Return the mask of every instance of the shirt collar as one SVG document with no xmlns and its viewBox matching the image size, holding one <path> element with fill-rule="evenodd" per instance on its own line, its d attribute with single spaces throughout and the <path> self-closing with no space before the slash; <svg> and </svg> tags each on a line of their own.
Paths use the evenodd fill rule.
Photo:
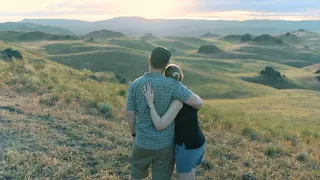
<svg viewBox="0 0 320 180">
<path fill-rule="evenodd" d="M 145 76 L 149 77 L 154 76 L 163 76 L 163 74 L 159 72 L 145 72 L 144 75 Z"/>
</svg>

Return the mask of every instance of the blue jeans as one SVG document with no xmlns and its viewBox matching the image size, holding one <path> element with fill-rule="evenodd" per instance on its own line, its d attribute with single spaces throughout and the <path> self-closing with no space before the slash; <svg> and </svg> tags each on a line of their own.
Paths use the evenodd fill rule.
<svg viewBox="0 0 320 180">
<path fill-rule="evenodd" d="M 181 145 L 183 146 L 180 146 L 176 144 L 175 152 L 176 168 L 177 172 L 180 173 L 187 173 L 192 172 L 193 167 L 194 168 L 196 168 L 197 165 L 201 165 L 203 162 L 203 157 L 206 145 L 206 141 L 203 146 L 197 149 L 186 149 L 184 144 Z"/>
</svg>

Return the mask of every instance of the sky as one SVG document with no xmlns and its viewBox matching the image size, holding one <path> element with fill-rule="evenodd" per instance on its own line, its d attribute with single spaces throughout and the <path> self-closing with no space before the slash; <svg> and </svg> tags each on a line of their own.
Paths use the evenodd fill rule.
<svg viewBox="0 0 320 180">
<path fill-rule="evenodd" d="M 25 18 L 34 19 L 38 19 L 42 18 L 49 19 L 76 19 L 90 21 L 95 21 L 108 19 L 120 16 L 138 16 L 146 18 L 181 19 L 200 19 L 223 20 L 242 20 L 261 19 L 284 20 L 320 20 L 320 0 L 0 0 L 0 22 L 13 21 L 19 21 Z"/>
</svg>

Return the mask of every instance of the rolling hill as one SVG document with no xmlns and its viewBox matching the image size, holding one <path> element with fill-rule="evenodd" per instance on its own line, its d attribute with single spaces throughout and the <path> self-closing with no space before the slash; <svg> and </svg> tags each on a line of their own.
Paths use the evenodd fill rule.
<svg viewBox="0 0 320 180">
<path fill-rule="evenodd" d="M 132 80 L 138 77 L 149 68 L 146 63 L 151 51 L 155 46 L 164 46 L 172 50 L 173 56 L 173 62 L 182 65 L 187 77 L 185 83 L 203 97 L 208 98 L 231 98 L 252 97 L 261 96 L 272 91 L 269 87 L 274 87 L 271 82 L 265 81 L 258 76 L 258 73 L 267 66 L 271 66 L 284 72 L 291 82 L 280 86 L 291 89 L 295 88 L 313 90 L 319 90 L 319 84 L 313 81 L 312 73 L 298 69 L 310 65 L 317 63 L 319 54 L 307 51 L 303 51 L 289 45 L 276 45 L 278 44 L 267 45 L 251 42 L 239 44 L 233 44 L 222 40 L 185 37 L 168 37 L 148 41 L 131 38 L 116 38 L 96 43 L 76 42 L 78 43 L 46 44 L 38 44 L 38 48 L 43 48 L 47 58 L 77 69 L 87 68 L 95 72 L 110 71 L 127 80 Z M 209 54 L 197 53 L 197 50 L 203 45 L 213 45 L 224 51 Z M 296 71 L 303 75 L 301 76 L 295 76 Z M 267 86 L 259 86 L 255 87 L 258 84 L 263 84 Z M 258 64 L 253 69 L 252 64 Z"/>
<path fill-rule="evenodd" d="M 94 31 L 87 34 L 84 36 L 88 38 L 100 39 L 117 38 L 124 37 L 126 36 L 122 33 L 109 30 L 102 30 L 98 31 Z"/>
<path fill-rule="evenodd" d="M 317 33 L 304 32 L 296 35 L 298 42 L 281 36 L 268 36 L 267 41 L 274 38 L 283 40 L 283 44 L 248 41 L 240 43 L 241 37 L 235 42 L 227 39 L 186 37 L 169 36 L 144 40 L 128 37 L 123 37 L 121 33 L 110 31 L 93 32 L 96 36 L 92 42 L 84 39 L 57 41 L 51 40 L 52 34 L 38 32 L 8 32 L 0 37 L 17 39 L 11 43 L 0 41 L 0 159 L 0 179 L 128 179 L 130 152 L 133 143 L 129 133 L 124 110 L 128 84 L 148 70 L 147 60 L 153 48 L 157 46 L 167 46 L 172 52 L 172 62 L 181 66 L 185 76 L 183 83 L 205 100 L 205 106 L 199 113 L 200 123 L 207 140 L 207 148 L 205 156 L 207 164 L 198 168 L 197 180 L 215 179 L 320 179 L 320 156 L 320 83 L 315 72 L 319 66 L 320 52 L 317 45 Z M 218 53 L 197 53 L 202 45 L 221 49 Z M 277 77 L 260 74 L 270 66 L 279 72 Z M 84 23 L 80 22 L 67 21 L 71 23 Z"/>
<path fill-rule="evenodd" d="M 198 37 L 208 32 L 212 32 L 223 36 L 231 34 L 244 34 L 248 33 L 253 35 L 268 34 L 279 34 L 283 32 L 288 32 L 299 29 L 306 29 L 310 31 L 319 32 L 319 21 L 288 21 L 266 20 L 231 21 L 211 20 L 195 20 L 173 19 L 147 19 L 139 17 L 117 17 L 115 18 L 101 21 L 91 22 L 75 20 L 53 19 L 26 19 L 20 22 L 55 26 L 64 28 L 69 30 L 76 34 L 83 35 L 93 31 L 104 29 L 108 29 L 121 32 L 128 35 L 139 37 L 148 32 L 158 36 L 189 36 Z"/>
<path fill-rule="evenodd" d="M 43 41 L 52 40 L 50 41 L 59 40 L 75 40 L 79 39 L 78 37 L 69 35 L 61 35 L 49 34 L 39 31 L 23 32 L 25 31 L 0 31 L 0 40 L 11 42 L 22 42 L 39 41 Z"/>
<path fill-rule="evenodd" d="M 30 23 L 22 23 L 10 22 L 6 22 L 4 23 L 0 23 L 0 31 L 39 31 L 50 34 L 57 34 L 72 35 L 72 33 L 66 29 L 63 29 L 63 28 L 46 25 L 42 25 Z"/>
<path fill-rule="evenodd" d="M 0 42 L 0 50 L 10 48 L 21 53 L 23 59 L 11 61 L 3 61 L 0 55 L 0 159 L 0 179 L 113 179 L 128 179 L 130 152 L 133 142 L 129 134 L 124 112 L 127 84 L 119 82 L 119 76 L 134 79 L 147 70 L 147 61 L 150 51 L 146 48 L 135 49 L 132 45 L 122 46 L 119 42 L 127 44 L 131 39 L 116 39 L 117 45 L 105 43 L 88 43 L 84 41 L 46 42 L 28 42 L 21 44 Z M 181 38 L 175 38 L 179 43 L 181 51 L 179 56 L 173 56 L 173 62 L 182 66 L 185 74 L 185 84 L 206 99 L 206 105 L 199 113 L 200 123 L 207 140 L 207 148 L 205 156 L 207 164 L 198 168 L 197 179 L 203 180 L 212 179 L 287 179 L 319 179 L 320 136 L 319 132 L 320 96 L 318 90 L 292 89 L 281 90 L 265 85 L 243 81 L 242 77 L 254 77 L 267 66 L 271 66 L 286 74 L 287 78 L 301 83 L 298 78 L 313 75 L 313 72 L 282 63 L 256 59 L 243 59 L 238 54 L 238 59 L 225 59 L 200 56 L 193 50 L 183 49 L 184 44 L 199 48 L 200 42 L 222 45 L 225 52 L 240 48 L 238 44 L 233 44 L 212 40 Z M 160 45 L 171 40 L 164 38 L 159 41 L 132 41 L 136 43 Z M 265 57 L 270 57 L 275 53 L 270 53 Z"/>
</svg>

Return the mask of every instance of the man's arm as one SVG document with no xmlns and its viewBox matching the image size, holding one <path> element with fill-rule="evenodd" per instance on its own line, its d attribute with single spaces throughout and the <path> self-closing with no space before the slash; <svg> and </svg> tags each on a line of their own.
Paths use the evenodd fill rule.
<svg viewBox="0 0 320 180">
<path fill-rule="evenodd" d="M 192 93 L 190 97 L 189 97 L 185 103 L 191 106 L 196 109 L 201 109 L 203 106 L 203 100 L 197 95 L 193 93 Z"/>
<path fill-rule="evenodd" d="M 135 102 L 134 93 L 133 94 L 134 90 L 133 90 L 134 88 L 132 84 L 131 84 L 128 91 L 128 96 L 127 98 L 126 107 L 127 121 L 132 135 L 136 134 L 135 128 L 136 114 Z"/>
<path fill-rule="evenodd" d="M 131 133 L 132 134 L 136 134 L 135 128 L 136 112 L 134 111 L 128 111 L 127 109 L 127 120 Z"/>
<path fill-rule="evenodd" d="M 177 99 L 191 106 L 196 109 L 201 109 L 203 105 L 203 101 L 199 96 L 195 94 L 185 86 L 183 84 L 179 83 L 176 88 L 176 89 L 173 94 L 173 99 Z"/>
</svg>

